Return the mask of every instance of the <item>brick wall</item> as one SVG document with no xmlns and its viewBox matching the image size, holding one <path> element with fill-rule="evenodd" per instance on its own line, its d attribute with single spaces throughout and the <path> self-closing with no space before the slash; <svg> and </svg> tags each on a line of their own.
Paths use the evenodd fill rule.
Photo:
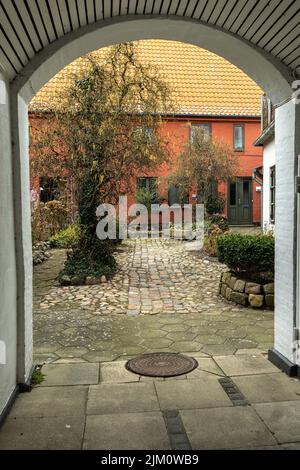
<svg viewBox="0 0 300 470">
<path fill-rule="evenodd" d="M 234 124 L 244 124 L 245 130 L 245 147 L 243 152 L 237 152 L 239 163 L 239 171 L 236 177 L 252 177 L 253 169 L 262 165 L 262 149 L 259 147 L 254 147 L 253 143 L 260 134 L 260 119 L 239 119 L 223 118 L 219 119 L 215 118 L 194 118 L 190 119 L 186 117 L 182 118 L 174 118 L 162 124 L 161 129 L 161 133 L 169 142 L 175 159 L 180 152 L 183 145 L 189 141 L 190 129 L 191 124 L 208 123 L 211 125 L 212 138 L 223 141 L 233 148 L 233 128 Z M 146 173 L 142 173 L 138 176 L 154 176 L 160 178 L 160 192 L 163 196 L 167 197 L 168 192 L 167 177 L 172 171 L 172 161 L 161 165 L 157 170 Z M 261 223 L 261 194 L 255 191 L 257 184 L 253 181 L 252 195 L 253 193 L 253 223 Z M 43 119 L 35 117 L 31 114 L 30 118 L 32 134 L 32 139 L 34 139 L 39 127 L 43 125 Z M 227 184 L 224 183 L 219 186 L 219 190 L 225 197 L 227 206 Z M 134 203 L 134 194 L 130 195 L 128 203 Z M 195 191 L 195 188 L 191 188 L 190 195 L 190 203 L 192 200 L 192 195 Z M 38 180 L 35 180 L 35 185 L 38 189 Z M 227 213 L 227 207 L 224 212 Z"/>
</svg>

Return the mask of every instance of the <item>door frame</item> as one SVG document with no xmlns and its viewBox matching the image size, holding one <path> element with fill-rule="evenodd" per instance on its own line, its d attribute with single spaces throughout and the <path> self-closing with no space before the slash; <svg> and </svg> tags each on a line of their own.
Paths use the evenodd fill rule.
<svg viewBox="0 0 300 470">
<path fill-rule="evenodd" d="M 227 213 L 228 221 L 229 225 L 238 226 L 242 226 L 253 225 L 253 179 L 250 177 L 239 177 L 232 181 L 228 181 L 227 186 Z M 240 222 L 232 223 L 229 221 L 230 197 L 230 184 L 235 183 L 237 188 L 237 184 L 238 182 L 242 182 L 244 181 L 248 181 L 250 182 L 249 187 L 249 191 L 250 213 L 250 217 L 249 224 L 244 224 Z M 236 195 L 238 199 L 238 190 Z"/>
<path fill-rule="evenodd" d="M 297 191 L 297 216 L 296 229 L 297 243 L 296 254 L 297 252 L 296 259 L 297 266 L 296 269 L 296 278 L 297 282 L 296 287 L 296 313 L 295 324 L 294 339 L 296 344 L 294 349 L 295 353 L 295 361 L 299 367 L 300 365 L 300 284 L 299 286 L 300 280 L 300 193 Z M 300 178 L 300 156 L 298 156 L 298 172 L 297 174 Z"/>
</svg>

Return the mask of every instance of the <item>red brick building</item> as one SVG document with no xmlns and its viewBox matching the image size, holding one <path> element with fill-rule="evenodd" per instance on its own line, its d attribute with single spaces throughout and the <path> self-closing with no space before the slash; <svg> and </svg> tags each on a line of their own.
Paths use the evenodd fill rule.
<svg viewBox="0 0 300 470">
<path fill-rule="evenodd" d="M 159 69 L 161 75 L 170 86 L 175 104 L 175 112 L 165 117 L 160 131 L 166 135 L 175 155 L 180 152 L 184 143 L 188 142 L 193 131 L 193 126 L 203 126 L 212 139 L 218 139 L 228 144 L 238 154 L 239 164 L 239 171 L 234 182 L 223 182 L 217 190 L 226 197 L 225 212 L 228 216 L 230 224 L 242 225 L 261 224 L 261 189 L 253 179 L 253 170 L 262 165 L 262 149 L 253 145 L 261 131 L 260 116 L 261 89 L 240 70 L 225 60 L 209 52 L 194 46 L 171 41 L 149 40 L 138 42 L 138 51 L 141 60 L 154 65 Z M 54 105 L 59 93 L 86 65 L 86 59 L 83 57 L 69 65 L 53 78 L 35 97 L 30 106 L 30 121 L 34 133 L 42 123 L 44 111 Z M 40 175 L 40 179 L 33 181 L 32 186 L 43 200 L 56 197 L 61 190 L 58 183 L 48 175 Z M 150 187 L 158 179 L 165 177 L 172 171 L 172 165 L 163 164 L 154 172 L 140 175 L 136 182 L 136 186 Z M 174 202 L 174 194 L 170 191 L 162 196 L 170 199 L 170 203 Z M 100 60 L 107 51 L 102 49 L 94 53 Z M 194 196 L 192 187 L 189 196 L 191 202 Z M 134 201 L 134 192 L 128 195 L 130 200 Z M 71 188 L 68 180 L 66 188 Z"/>
</svg>

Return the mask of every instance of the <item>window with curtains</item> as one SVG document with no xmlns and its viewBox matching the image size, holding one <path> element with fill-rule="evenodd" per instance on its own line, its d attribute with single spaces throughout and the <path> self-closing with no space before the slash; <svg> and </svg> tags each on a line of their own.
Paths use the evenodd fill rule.
<svg viewBox="0 0 300 470">
<path fill-rule="evenodd" d="M 245 145 L 244 139 L 245 141 L 245 134 L 244 125 L 242 124 L 236 124 L 238 125 L 234 125 L 234 150 L 237 151 L 243 151 L 245 146 L 244 143 Z"/>
<path fill-rule="evenodd" d="M 275 223 L 275 203 L 276 183 L 276 167 L 274 166 L 270 168 L 270 221 L 271 223 Z"/>
</svg>

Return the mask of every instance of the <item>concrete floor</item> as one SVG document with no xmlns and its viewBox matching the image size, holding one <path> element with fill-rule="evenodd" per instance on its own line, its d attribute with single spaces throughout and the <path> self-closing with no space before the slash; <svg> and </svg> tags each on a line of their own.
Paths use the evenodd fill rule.
<svg viewBox="0 0 300 470">
<path fill-rule="evenodd" d="M 40 385 L 34 387 L 32 392 L 19 395 L 0 433 L 0 449 L 68 449 L 131 450 L 144 449 L 148 450 L 231 449 L 300 449 L 300 380 L 289 378 L 272 365 L 263 354 L 244 354 L 208 357 L 198 353 L 199 367 L 188 375 L 170 379 L 155 379 L 138 376 L 127 371 L 123 362 L 49 364 L 44 366 L 45 381 Z"/>
<path fill-rule="evenodd" d="M 54 251 L 50 260 L 35 270 L 34 318 L 35 362 L 44 363 L 45 380 L 29 393 L 19 395 L 6 421 L 0 431 L 0 449 L 78 449 L 129 450 L 254 449 L 300 449 L 300 384 L 298 380 L 288 378 L 266 359 L 266 350 L 273 345 L 273 312 L 246 309 L 227 302 L 218 296 L 218 282 L 222 266 L 217 263 L 182 251 L 180 244 L 172 244 L 162 250 L 160 245 L 128 245 L 118 260 L 121 270 L 111 283 L 92 287 L 59 288 L 54 282 L 64 256 Z M 197 358 L 199 367 L 188 375 L 169 379 L 153 379 L 132 374 L 125 369 L 125 361 L 133 355 L 158 350 L 185 353 Z M 156 305 L 144 288 L 159 289 L 161 306 Z M 141 305 L 141 314 L 135 316 L 127 315 L 131 303 L 135 309 L 138 301 Z"/>
<path fill-rule="evenodd" d="M 262 230 L 261 226 L 250 225 L 248 226 L 239 226 L 231 225 L 229 228 L 232 233 L 236 233 L 246 235 L 258 235 L 262 234 Z"/>
</svg>

